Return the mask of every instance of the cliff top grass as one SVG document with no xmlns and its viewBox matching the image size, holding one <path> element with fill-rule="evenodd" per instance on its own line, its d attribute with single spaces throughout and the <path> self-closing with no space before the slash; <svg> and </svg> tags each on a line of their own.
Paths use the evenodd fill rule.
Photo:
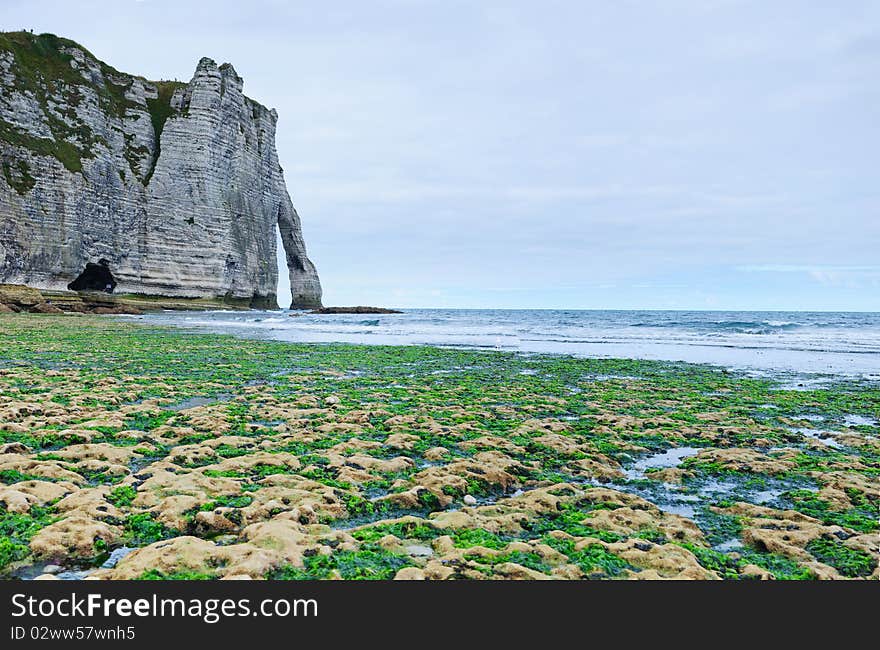
<svg viewBox="0 0 880 650">
<path fill-rule="evenodd" d="M 17 68 L 19 72 L 19 82 L 32 91 L 39 90 L 39 84 L 63 82 L 76 85 L 84 82 L 82 76 L 69 65 L 73 56 L 64 50 L 80 49 L 87 57 L 103 64 L 85 48 L 73 41 L 49 33 L 35 34 L 25 31 L 16 31 L 12 32 L 0 32 L 0 50 L 12 52 L 15 56 Z M 107 70 L 117 74 L 121 74 L 108 66 Z"/>
<path fill-rule="evenodd" d="M 185 82 L 164 80 L 153 81 L 141 76 L 122 72 L 101 60 L 79 43 L 50 33 L 36 34 L 25 31 L 9 32 L 0 32 L 0 51 L 10 51 L 15 56 L 19 82 L 29 90 L 38 93 L 44 89 L 40 86 L 48 85 L 52 89 L 58 84 L 79 85 L 91 85 L 103 95 L 116 114 L 122 115 L 130 102 L 124 98 L 124 90 L 135 78 L 164 90 L 169 99 L 174 89 L 185 86 Z M 70 63 L 75 58 L 68 51 L 72 49 L 79 50 L 99 67 L 104 78 L 111 82 L 105 87 L 89 83 Z"/>
<path fill-rule="evenodd" d="M 477 579 L 690 578 L 757 579 L 876 578 L 880 458 L 880 385 L 869 381 L 838 381 L 821 390 L 786 391 L 780 384 L 701 365 L 620 359 L 591 359 L 421 347 L 292 344 L 190 332 L 91 316 L 49 316 L 0 314 L 0 573 L 38 575 L 47 562 L 88 569 L 96 579 L 181 579 L 241 576 L 280 579 L 374 579 L 409 577 Z M 98 568 L 113 552 L 133 548 L 114 568 Z M 874 424 L 847 425 L 853 413 Z"/>
<path fill-rule="evenodd" d="M 56 157 L 69 171 L 78 172 L 82 170 L 82 159 L 94 157 L 93 148 L 102 139 L 93 134 L 87 126 L 76 119 L 76 107 L 81 100 L 78 88 L 88 86 L 97 94 L 101 108 L 109 114 L 123 117 L 130 108 L 143 108 L 125 98 L 125 91 L 136 78 L 157 87 L 159 98 L 148 100 L 147 106 L 154 129 L 157 147 L 165 122 L 172 113 L 170 100 L 175 90 L 187 84 L 177 81 L 150 81 L 145 78 L 120 72 L 96 57 L 88 50 L 74 41 L 46 33 L 37 35 L 24 31 L 0 32 L 0 51 L 12 52 L 15 60 L 15 89 L 35 97 L 43 108 L 53 139 L 37 138 L 0 119 L 0 138 L 14 145 L 23 147 L 37 154 Z M 70 64 L 75 58 L 69 51 L 73 49 L 79 50 L 100 69 L 104 82 L 90 81 Z M 25 170 L 13 184 L 13 170 L 3 170 L 8 180 L 21 194 L 32 187 Z M 49 109 L 49 98 L 61 101 L 64 117 L 73 122 L 73 126 Z M 151 167 L 146 174 L 145 185 L 152 173 Z"/>
</svg>

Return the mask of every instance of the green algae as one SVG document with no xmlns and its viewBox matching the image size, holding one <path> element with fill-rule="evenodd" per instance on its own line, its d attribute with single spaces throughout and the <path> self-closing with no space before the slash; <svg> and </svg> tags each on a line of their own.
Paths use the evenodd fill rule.
<svg viewBox="0 0 880 650">
<path fill-rule="evenodd" d="M 158 521 L 149 513 L 137 513 L 129 516 L 124 522 L 125 538 L 128 545 L 133 546 L 145 546 L 155 542 L 170 538 L 179 534 L 178 532 L 168 528 Z"/>
<path fill-rule="evenodd" d="M 336 575 L 347 580 L 385 580 L 393 578 L 397 571 L 412 564 L 407 557 L 387 551 L 372 543 L 366 543 L 357 551 L 343 551 L 328 555 L 312 555 L 304 558 L 304 566 L 300 568 L 290 566 L 282 568 L 270 574 L 269 578 L 281 580 L 305 580 L 326 579 Z"/>
<path fill-rule="evenodd" d="M 772 446 L 795 448 L 790 472 L 774 475 L 691 458 L 681 462 L 683 493 L 697 497 L 694 519 L 706 541 L 681 541 L 703 567 L 723 578 L 738 579 L 747 563 L 759 566 L 781 579 L 816 577 L 794 560 L 748 548 L 725 552 L 710 548 L 742 537 L 742 518 L 715 511 L 741 501 L 754 504 L 753 492 L 771 489 L 780 494 L 778 504 L 856 534 L 877 531 L 876 497 L 849 487 L 850 508 L 837 511 L 811 491 L 829 473 L 842 471 L 876 481 L 880 458 L 868 443 L 839 450 L 813 448 L 789 430 L 788 419 L 804 413 L 821 415 L 828 426 L 844 432 L 847 413 L 878 413 L 880 392 L 871 382 L 840 382 L 820 391 L 782 391 L 770 380 L 757 380 L 707 366 L 648 361 L 591 359 L 417 347 L 289 344 L 140 326 L 108 319 L 17 315 L 0 317 L 0 397 L 56 409 L 61 423 L 23 415 L 11 429 L 0 426 L 0 444 L 19 443 L 41 461 L 54 460 L 92 485 L 112 485 L 106 500 L 121 510 L 124 544 L 136 547 L 190 533 L 210 538 L 210 532 L 169 529 L 135 504 L 140 481 L 118 485 L 126 476 L 51 455 L 74 444 L 101 442 L 138 452 L 128 463 L 130 474 L 147 477 L 152 461 L 171 462 L 176 470 L 235 481 L 240 494 L 211 494 L 185 517 L 191 525 L 197 511 L 254 508 L 269 481 L 286 478 L 317 482 L 345 511 L 317 512 L 317 520 L 351 532 L 361 549 L 309 556 L 302 567 L 287 567 L 271 575 L 293 579 L 389 577 L 415 561 L 374 545 L 386 535 L 429 542 L 448 534 L 475 569 L 493 577 L 495 565 L 510 562 L 548 574 L 553 566 L 533 553 L 503 552 L 511 541 L 549 544 L 587 577 L 617 577 L 639 571 L 602 545 L 634 539 L 657 544 L 670 543 L 665 534 L 650 526 L 627 533 L 607 530 L 593 520 L 596 513 L 619 506 L 594 500 L 560 503 L 556 510 L 531 514 L 509 532 L 432 526 L 430 517 L 459 506 L 466 493 L 488 505 L 507 503 L 513 490 L 565 484 L 587 488 L 596 482 L 580 465 L 587 460 L 628 466 L 637 459 L 678 446 L 753 449 L 772 460 Z M 433 491 L 420 486 L 421 473 L 503 449 L 512 485 L 480 473 L 462 475 L 463 482 Z M 865 577 L 864 561 L 830 542 L 807 550 L 848 577 Z M 296 456 L 300 465 L 255 464 L 242 469 L 202 469 L 226 459 L 242 458 L 259 449 Z M 654 470 L 643 479 L 602 481 L 610 488 L 661 502 L 663 482 Z M 384 462 L 403 457 L 416 463 L 403 469 L 361 468 L 331 460 L 331 454 L 358 454 Z M 175 448 L 209 442 L 221 434 L 254 441 L 251 447 L 232 441 L 212 446 L 210 455 L 190 461 L 176 458 Z M 173 406 L 191 397 L 222 394 L 230 397 L 203 408 L 215 417 L 209 423 Z M 27 560 L 30 550 L 20 535 L 0 549 L 8 564 Z M 0 469 L 0 483 L 10 486 L 29 480 L 59 480 L 16 469 Z M 720 478 L 732 485 L 726 501 L 705 493 L 705 486 Z M 599 541 L 577 550 L 555 536 L 560 533 Z M 412 524 L 372 524 L 408 512 L 422 519 Z M 497 552 L 491 560 L 473 558 L 466 550 L 479 546 Z M 418 503 L 413 509 L 399 504 L 392 498 L 412 490 Z M 405 446 L 391 446 L 387 439 L 402 432 L 414 438 Z M 297 410 L 295 423 L 265 406 Z M 342 470 L 364 471 L 368 478 L 342 478 Z M 49 523 L 37 517 L 30 536 Z M 332 409 L 325 408 L 330 395 L 338 398 Z M 862 426 L 868 435 L 878 428 Z"/>
<path fill-rule="evenodd" d="M 28 544 L 31 538 L 42 528 L 49 525 L 59 518 L 52 508 L 34 506 L 27 514 L 9 512 L 4 509 L 0 509 L 0 571 L 29 557 L 30 551 Z"/>
<path fill-rule="evenodd" d="M 816 559 L 837 569 L 841 575 L 852 578 L 868 576 L 877 567 L 877 561 L 866 552 L 848 547 L 837 539 L 820 538 L 810 542 L 806 548 Z"/>
</svg>

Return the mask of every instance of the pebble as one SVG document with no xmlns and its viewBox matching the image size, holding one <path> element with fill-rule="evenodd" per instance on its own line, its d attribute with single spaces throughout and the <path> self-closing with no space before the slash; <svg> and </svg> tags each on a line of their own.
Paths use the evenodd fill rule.
<svg viewBox="0 0 880 650">
<path fill-rule="evenodd" d="M 475 497 L 469 494 L 468 494 L 463 497 L 463 501 L 465 505 L 472 506 L 476 505 L 477 501 Z"/>
<path fill-rule="evenodd" d="M 63 567 L 59 565 L 55 564 L 49 564 L 44 567 L 43 570 L 45 574 L 55 574 L 59 573 L 63 571 Z"/>
<path fill-rule="evenodd" d="M 333 405 L 339 404 L 340 400 L 336 395 L 331 395 L 325 399 L 325 404 L 332 406 Z"/>
</svg>

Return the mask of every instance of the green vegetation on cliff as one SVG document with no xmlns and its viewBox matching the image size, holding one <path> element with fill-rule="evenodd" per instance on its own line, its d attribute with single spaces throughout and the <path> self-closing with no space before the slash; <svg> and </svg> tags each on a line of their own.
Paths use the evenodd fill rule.
<svg viewBox="0 0 880 650">
<path fill-rule="evenodd" d="M 20 32 L 0 32 L 0 53 L 9 52 L 14 57 L 13 72 L 13 89 L 35 99 L 42 110 L 52 135 L 52 139 L 37 137 L 0 118 L 0 139 L 14 146 L 25 148 L 38 155 L 55 157 L 71 172 L 81 172 L 83 158 L 94 158 L 94 146 L 105 141 L 77 117 L 76 110 L 87 94 L 94 94 L 101 110 L 110 115 L 122 118 L 132 109 L 144 110 L 143 106 L 126 98 L 126 92 L 136 78 L 157 87 L 159 96 L 146 101 L 157 143 L 165 122 L 172 113 L 170 98 L 174 91 L 186 84 L 171 81 L 153 82 L 121 72 L 96 58 L 86 49 L 73 41 L 50 34 L 36 34 Z M 77 50 L 101 72 L 101 79 L 88 78 L 76 66 L 73 50 Z M 127 142 L 125 156 L 136 173 L 136 151 L 128 151 L 134 146 Z M 4 171 L 7 181 L 20 192 L 29 190 L 32 184 L 10 181 L 10 174 Z M 152 174 L 152 167 L 146 174 L 145 184 Z"/>
<path fill-rule="evenodd" d="M 156 83 L 157 91 L 157 98 L 146 99 L 154 131 L 154 162 L 144 179 L 144 185 L 148 184 L 155 168 L 155 163 L 159 158 L 161 147 L 161 136 L 165 123 L 170 116 L 174 114 L 174 110 L 171 106 L 170 102 L 175 91 L 186 86 L 181 82 L 164 80 Z"/>
<path fill-rule="evenodd" d="M 24 160 L 19 160 L 12 162 L 5 160 L 2 163 L 2 172 L 8 184 L 12 187 L 20 194 L 24 194 L 34 187 L 36 180 L 31 176 L 29 167 Z"/>
</svg>

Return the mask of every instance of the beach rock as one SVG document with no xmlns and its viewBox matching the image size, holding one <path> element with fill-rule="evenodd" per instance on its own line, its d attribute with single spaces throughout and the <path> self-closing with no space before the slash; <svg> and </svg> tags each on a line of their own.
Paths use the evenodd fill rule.
<svg viewBox="0 0 880 650">
<path fill-rule="evenodd" d="M 77 514 L 101 521 L 107 521 L 112 523 L 123 518 L 122 513 L 113 505 L 106 500 L 108 494 L 111 490 L 110 486 L 103 485 L 92 487 L 82 488 L 66 496 L 56 503 L 57 510 L 68 515 Z"/>
<path fill-rule="evenodd" d="M 38 304 L 34 306 L 29 310 L 31 313 L 50 314 L 60 314 L 64 312 L 61 309 L 50 303 L 44 302 Z"/>
<path fill-rule="evenodd" d="M 102 315 L 140 315 L 144 313 L 141 310 L 133 307 L 125 306 L 106 307 L 98 306 L 91 310 L 92 313 Z"/>
<path fill-rule="evenodd" d="M 51 480 L 66 481 L 77 484 L 85 483 L 84 479 L 78 474 L 67 469 L 58 462 L 53 460 L 49 461 L 41 460 L 19 454 L 5 454 L 0 456 L 0 470 L 11 470 L 27 475 Z"/>
<path fill-rule="evenodd" d="M 844 545 L 850 548 L 863 551 L 873 556 L 877 557 L 880 553 L 880 537 L 875 533 L 856 535 L 849 537 L 844 541 Z M 877 565 L 880 566 L 880 561 Z"/>
<path fill-rule="evenodd" d="M 14 513 L 25 513 L 29 511 L 31 507 L 36 501 L 33 497 L 23 492 L 10 488 L 0 488 L 0 504 L 7 512 Z"/>
<path fill-rule="evenodd" d="M 469 494 L 468 494 L 463 497 L 463 502 L 464 504 L 469 506 L 473 506 L 477 504 L 477 499 L 471 495 Z"/>
<path fill-rule="evenodd" d="M 245 543 L 223 546 L 192 536 L 182 536 L 167 540 L 161 541 L 136 550 L 127 555 L 112 569 L 101 569 L 92 574 L 95 578 L 102 579 L 129 580 L 138 578 L 148 571 L 154 571 L 167 575 L 184 572 L 189 572 L 218 577 L 233 576 L 237 579 L 247 576 L 253 579 L 260 579 L 273 570 L 288 563 L 283 553 L 273 548 L 262 548 L 250 543 Z"/>
<path fill-rule="evenodd" d="M 467 450 L 473 449 L 484 450 L 499 450 L 511 454 L 520 454 L 524 452 L 524 448 L 501 436 L 485 435 L 472 439 L 463 441 L 458 444 L 459 448 Z"/>
<path fill-rule="evenodd" d="M 239 490 L 239 483 L 231 478 L 206 476 L 201 472 L 192 471 L 178 473 L 176 466 L 153 463 L 148 474 L 136 474 L 135 478 L 143 476 L 143 481 L 138 488 L 138 494 L 134 503 L 140 508 L 155 508 L 160 515 L 165 513 L 172 517 L 179 514 L 175 496 L 186 501 L 181 507 L 192 507 L 188 505 L 194 501 L 194 505 L 209 501 L 211 495 L 224 494 L 237 494 Z"/>
<path fill-rule="evenodd" d="M 863 493 L 870 499 L 875 501 L 880 499 L 880 481 L 862 475 L 857 473 L 846 471 L 835 471 L 831 472 L 812 472 L 808 474 L 828 487 L 844 491 L 848 489 Z"/>
<path fill-rule="evenodd" d="M 0 454 L 26 454 L 30 452 L 30 450 L 27 446 L 22 443 L 18 442 L 13 442 L 0 445 Z"/>
<path fill-rule="evenodd" d="M 394 576 L 394 580 L 426 580 L 425 572 L 421 569 L 417 567 L 406 567 L 399 570 Z"/>
<path fill-rule="evenodd" d="M 363 454 L 354 454 L 350 456 L 342 456 L 334 457 L 330 454 L 330 466 L 347 466 L 362 470 L 375 471 L 382 473 L 396 473 L 408 470 L 416 464 L 411 458 L 404 456 L 399 456 L 387 459 L 370 456 Z"/>
<path fill-rule="evenodd" d="M 805 548 L 809 542 L 821 537 L 834 535 L 845 532 L 840 526 L 823 524 L 820 520 L 793 510 L 783 511 L 746 503 L 737 503 L 732 506 L 717 511 L 726 514 L 734 514 L 741 518 L 743 529 L 741 537 L 744 543 L 757 549 L 786 556 L 794 560 L 808 563 L 814 559 Z"/>
<path fill-rule="evenodd" d="M 795 462 L 782 457 L 770 456 L 757 450 L 746 448 L 728 448 L 724 449 L 712 449 L 702 450 L 693 458 L 702 463 L 717 463 L 730 470 L 756 473 L 777 474 L 783 474 L 795 467 Z"/>
<path fill-rule="evenodd" d="M 594 478 L 602 483 L 606 483 L 614 479 L 623 477 L 624 473 L 619 464 L 615 461 L 602 454 L 594 453 L 589 457 L 574 461 L 572 465 L 578 468 L 577 475 L 587 478 Z"/>
<path fill-rule="evenodd" d="M 304 552 L 312 544 L 309 540 L 307 532 L 303 525 L 291 518 L 260 522 L 249 526 L 242 531 L 242 537 L 253 545 L 258 547 L 271 549 L 280 553 L 287 563 L 296 566 L 301 566 Z"/>
<path fill-rule="evenodd" d="M 193 522 L 195 532 L 202 536 L 209 537 L 238 530 L 238 526 L 236 522 L 225 515 L 237 512 L 233 509 L 218 509 L 214 511 L 203 511 L 196 513 Z"/>
<path fill-rule="evenodd" d="M 668 539 L 685 541 L 702 539 L 702 533 L 695 523 L 681 516 L 662 512 L 655 506 L 646 501 L 644 507 L 622 507 L 611 510 L 599 510 L 589 521 L 590 525 L 601 530 L 622 534 L 631 535 L 645 530 L 658 531 L 664 534 Z"/>
<path fill-rule="evenodd" d="M 445 580 L 455 576 L 455 569 L 445 565 L 438 561 L 429 561 L 423 569 L 423 573 L 426 579 L 431 580 Z"/>
<path fill-rule="evenodd" d="M 718 580 L 717 575 L 701 566 L 692 552 L 676 544 L 654 544 L 647 550 L 642 550 L 636 547 L 634 539 L 623 542 L 603 545 L 609 550 L 634 566 L 644 570 L 629 576 L 634 579 Z"/>
<path fill-rule="evenodd" d="M 30 541 L 30 547 L 35 556 L 47 558 L 90 558 L 96 556 L 95 542 L 100 539 L 108 546 L 116 543 L 121 538 L 121 531 L 118 527 L 107 524 L 79 514 L 74 514 L 39 530 Z"/>
<path fill-rule="evenodd" d="M 160 541 L 134 551 L 121 560 L 114 569 L 96 572 L 96 577 L 106 577 L 116 579 L 135 579 L 152 569 L 165 574 L 171 574 L 183 571 L 204 572 L 208 569 L 210 560 L 220 548 L 211 542 L 190 536 L 182 536 L 170 540 Z"/>
<path fill-rule="evenodd" d="M 220 462 L 200 468 L 202 473 L 209 471 L 214 472 L 246 472 L 257 466 L 271 466 L 283 469 L 295 470 L 300 468 L 301 464 L 297 456 L 289 453 L 272 453 L 259 451 L 251 454 L 224 459 Z"/>
<path fill-rule="evenodd" d="M 275 308 L 277 287 L 276 232 L 281 231 L 295 308 L 321 307 L 321 286 L 314 266 L 307 256 L 299 219 L 287 191 L 275 147 L 277 113 L 242 94 L 243 81 L 230 64 L 201 58 L 189 83 L 147 80 L 112 70 L 77 43 L 52 35 L 11 32 L 0 35 L 0 75 L 3 85 L 0 112 L 0 150 L 4 171 L 0 176 L 0 281 L 45 289 L 90 288 L 128 294 L 221 299 L 246 306 Z M 0 290 L 0 303 L 33 306 L 43 301 L 18 295 L 12 300 Z M 98 286 L 91 279 L 96 267 L 105 266 L 113 280 Z"/>
<path fill-rule="evenodd" d="M 452 500 L 448 493 L 450 487 L 453 491 L 465 492 L 469 487 L 469 481 L 476 481 L 500 491 L 505 491 L 519 483 L 518 477 L 508 471 L 519 464 L 501 452 L 479 452 L 471 459 L 454 461 L 447 464 L 429 467 L 411 477 L 414 483 L 427 489 L 445 506 Z"/>
<path fill-rule="evenodd" d="M 33 504 L 42 506 L 50 502 L 57 501 L 77 489 L 74 484 L 67 482 L 61 482 L 37 480 L 29 480 L 15 483 L 13 487 L 7 488 L 0 488 L 0 501 L 6 500 L 9 495 L 18 495 L 13 497 L 17 502 L 22 495 L 29 505 Z M 11 511 L 12 508 L 7 500 L 7 506 Z"/>
<path fill-rule="evenodd" d="M 89 308 L 84 302 L 80 301 L 70 300 L 59 306 L 64 311 L 70 313 L 78 314 L 82 314 L 89 313 Z"/>
<path fill-rule="evenodd" d="M 91 460 L 108 461 L 115 464 L 127 465 L 132 459 L 140 455 L 133 447 L 122 447 L 106 443 L 91 444 L 87 443 L 69 445 L 62 449 L 53 452 L 55 456 L 73 462 Z"/>
<path fill-rule="evenodd" d="M 385 441 L 385 445 L 392 448 L 406 450 L 412 450 L 415 444 L 420 440 L 418 436 L 404 433 L 396 433 L 389 436 Z"/>
<path fill-rule="evenodd" d="M 528 568 L 516 563 L 509 562 L 499 564 L 494 566 L 494 573 L 505 578 L 513 580 L 551 580 L 552 577 L 538 571 Z"/>
<path fill-rule="evenodd" d="M 0 303 L 10 305 L 26 308 L 32 307 L 45 301 L 41 293 L 34 288 L 19 284 L 0 284 Z"/>
<path fill-rule="evenodd" d="M 775 576 L 769 571 L 761 567 L 759 567 L 753 564 L 746 564 L 740 571 L 740 575 L 746 577 L 763 580 L 776 580 Z"/>
</svg>

